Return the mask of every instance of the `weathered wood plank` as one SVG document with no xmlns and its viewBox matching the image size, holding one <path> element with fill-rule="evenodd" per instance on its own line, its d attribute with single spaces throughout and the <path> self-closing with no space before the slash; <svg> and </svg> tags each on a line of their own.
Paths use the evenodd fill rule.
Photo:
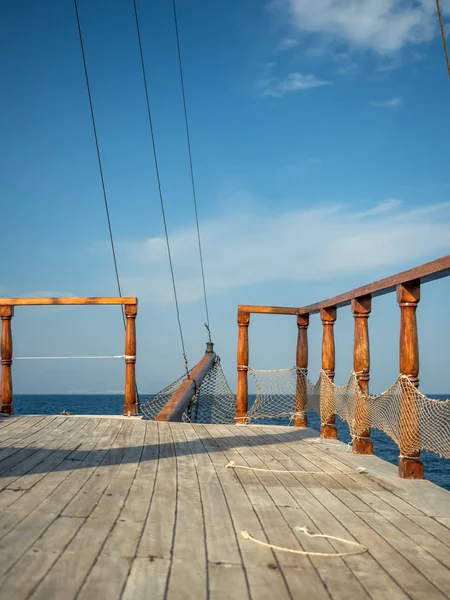
<svg viewBox="0 0 450 600">
<path fill-rule="evenodd" d="M 97 500 L 95 507 L 90 511 L 89 516 L 63 554 L 34 593 L 33 598 L 47 598 L 57 590 L 60 596 L 68 600 L 75 597 L 98 598 L 98 581 L 94 577 L 88 585 L 87 577 L 119 515 L 137 469 L 136 455 L 142 451 L 143 429 L 135 434 L 136 422 L 123 421 L 124 425 L 112 443 L 112 449 L 107 453 L 98 470 L 101 478 L 103 469 L 107 471 L 109 476 L 107 487 L 103 488 L 103 492 Z M 103 586 L 106 593 L 113 587 L 114 581 L 110 568 L 105 568 Z M 83 512 L 89 507 L 84 504 L 76 504 L 70 509 Z M 116 447 L 118 443 L 126 445 L 123 447 Z M 101 489 L 97 488 L 95 493 L 99 494 Z M 86 581 L 87 588 L 81 588 Z"/>
<path fill-rule="evenodd" d="M 197 473 L 191 450 L 183 433 L 177 425 L 170 427 L 175 449 L 177 464 L 177 495 L 176 516 L 172 563 L 167 594 L 168 599 L 186 598 L 190 595 L 200 599 L 207 599 L 207 587 L 208 575 L 202 498 L 198 480 Z"/>
<path fill-rule="evenodd" d="M 350 595 L 356 598 L 366 598 L 367 594 L 357 578 L 351 571 L 343 560 L 339 558 L 330 559 L 317 557 L 313 557 L 311 561 L 326 587 L 334 598 L 344 598 Z M 258 468 L 281 469 L 285 468 L 269 453 L 273 447 L 258 446 L 258 457 L 249 446 L 244 445 L 238 449 L 246 465 Z M 261 481 L 263 476 L 273 478 L 278 484 L 271 483 L 269 493 L 281 487 L 291 496 L 291 502 L 287 504 L 279 504 L 285 511 L 289 507 L 306 517 L 299 508 L 304 507 L 305 498 L 302 494 L 302 502 L 296 500 L 291 486 L 286 487 L 281 480 L 293 478 L 291 474 L 277 474 L 254 472 Z M 332 547 L 326 540 L 314 541 L 306 539 L 302 543 L 306 550 L 322 552 L 334 552 Z M 249 440 L 245 434 L 245 430 L 240 430 L 237 437 L 244 442 Z M 265 527 L 266 533 L 271 521 L 268 520 Z M 313 477 L 301 475 L 301 480 L 306 479 Z M 296 525 L 301 526 L 308 524 L 296 522 Z M 238 477 L 241 471 L 237 470 Z M 337 573 L 342 575 L 336 578 Z"/>
<path fill-rule="evenodd" d="M 136 600 L 142 598 L 151 598 L 151 600 L 163 600 L 166 596 L 167 581 L 171 562 L 169 559 L 160 558 L 150 557 L 138 557 L 133 560 L 130 574 L 127 580 L 125 589 L 121 600 Z"/>
<path fill-rule="evenodd" d="M 172 437 L 170 431 L 170 426 L 166 423 L 149 423 L 148 426 L 157 427 L 159 438 L 159 458 L 157 466 L 155 486 L 152 500 L 142 536 L 137 551 L 136 557 L 171 559 L 172 555 L 175 521 L 177 487 L 176 478 L 176 460 Z"/>
<path fill-rule="evenodd" d="M 83 524 L 83 520 L 60 517 L 54 521 L 44 533 L 0 580 L 1 596 L 10 600 L 21 600 L 29 596 L 34 590 L 63 552 L 68 544 Z"/>
</svg>

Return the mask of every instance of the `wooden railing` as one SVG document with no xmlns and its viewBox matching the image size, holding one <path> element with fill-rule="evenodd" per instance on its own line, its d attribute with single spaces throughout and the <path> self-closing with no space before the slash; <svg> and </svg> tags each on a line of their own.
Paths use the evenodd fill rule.
<svg viewBox="0 0 450 600">
<path fill-rule="evenodd" d="M 197 390 L 201 385 L 204 379 L 214 364 L 216 355 L 213 351 L 213 344 L 208 342 L 205 354 L 202 358 L 186 377 L 181 384 L 155 418 L 154 421 L 165 421 L 178 422 L 182 421 L 183 414 L 190 404 Z"/>
<path fill-rule="evenodd" d="M 137 412 L 135 371 L 136 355 L 136 338 L 135 321 L 137 314 L 137 298 L 131 297 L 89 297 L 85 298 L 6 298 L 0 299 L 0 315 L 2 322 L 1 347 L 1 362 L 2 366 L 1 381 L 1 403 L 0 413 L 14 414 L 12 376 L 13 347 L 11 321 L 14 314 L 14 307 L 45 305 L 120 305 L 124 306 L 126 321 L 125 344 L 125 380 L 124 403 L 124 415 L 134 416 Z"/>
<path fill-rule="evenodd" d="M 421 285 L 450 275 L 450 254 L 434 261 L 309 306 L 297 308 L 289 307 L 259 306 L 239 305 L 238 310 L 238 329 L 237 369 L 238 373 L 236 407 L 236 423 L 246 423 L 248 408 L 248 376 L 249 354 L 248 331 L 251 313 L 268 314 L 293 315 L 297 316 L 298 335 L 296 365 L 300 368 L 308 370 L 308 342 L 307 333 L 310 315 L 320 314 L 323 327 L 322 344 L 322 368 L 333 382 L 335 374 L 335 357 L 334 326 L 337 316 L 337 309 L 350 305 L 354 318 L 354 370 L 361 387 L 368 393 L 370 374 L 370 355 L 368 322 L 371 311 L 372 298 L 396 291 L 400 312 L 400 349 L 399 353 L 400 373 L 408 378 L 417 388 L 419 384 L 419 350 L 416 311 L 420 298 Z M 409 478 L 423 478 L 423 464 L 419 458 L 419 452 L 411 453 L 400 444 L 399 476 Z M 373 444 L 370 438 L 370 431 L 363 429 L 356 424 L 357 435 L 353 445 L 353 452 L 361 454 L 373 454 Z M 337 433 L 334 415 L 321 425 L 321 436 L 325 438 L 337 438 Z M 306 394 L 301 391 L 297 393 L 296 412 L 301 413 L 307 408 L 301 405 Z M 296 426 L 307 426 L 306 416 L 295 421 Z M 406 394 L 403 399 L 405 412 L 408 412 Z M 299 385 L 307 385 L 303 376 L 299 381 Z M 358 415 L 364 414 L 359 410 Z"/>
</svg>

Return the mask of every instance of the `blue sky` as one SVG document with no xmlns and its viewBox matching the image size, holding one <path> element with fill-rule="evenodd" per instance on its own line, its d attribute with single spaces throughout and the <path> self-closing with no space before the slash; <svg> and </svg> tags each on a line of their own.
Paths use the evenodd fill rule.
<svg viewBox="0 0 450 600">
<path fill-rule="evenodd" d="M 449 253 L 450 185 L 448 144 L 450 93 L 434 1 L 368 0 L 231 0 L 224 2 L 178 0 L 178 13 L 213 337 L 233 389 L 235 384 L 236 314 L 237 304 L 305 305 Z M 2 0 L 0 7 L 0 74 L 3 92 L 0 97 L 0 170 L 2 214 L 0 295 L 6 296 L 117 294 L 72 0 Z M 123 293 L 139 296 L 138 337 L 138 381 L 141 392 L 153 392 L 177 377 L 183 369 L 149 135 L 132 4 L 132 0 L 78 0 Z M 172 9 L 168 0 L 138 0 L 160 170 L 189 361 L 192 366 L 202 355 L 206 338 Z M 118 308 L 17 308 L 13 324 L 16 355 L 122 354 L 123 332 Z M 111 391 L 123 388 L 123 365 L 118 362 L 21 362 L 13 364 L 16 393 Z M 449 280 L 426 285 L 418 315 L 421 340 L 421 389 L 430 393 L 447 393 L 449 322 L 441 317 L 450 294 Z M 372 342 L 372 390 L 381 392 L 398 376 L 398 308 L 393 295 L 375 300 L 370 322 Z M 295 317 L 254 317 L 250 326 L 251 364 L 256 368 L 284 368 L 294 363 L 296 331 Z M 340 310 L 336 327 L 338 383 L 346 380 L 352 368 L 352 317 L 348 308 Z M 312 379 L 320 368 L 320 324 L 316 316 L 310 328 Z M 450 1 L 442 0 L 442 9 L 450 32 Z"/>
</svg>

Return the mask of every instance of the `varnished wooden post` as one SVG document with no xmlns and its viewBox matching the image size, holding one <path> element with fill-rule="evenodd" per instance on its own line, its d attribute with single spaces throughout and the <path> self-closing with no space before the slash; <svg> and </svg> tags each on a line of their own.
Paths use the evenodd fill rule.
<svg viewBox="0 0 450 600">
<path fill-rule="evenodd" d="M 322 351 L 322 369 L 327 375 L 333 383 L 335 375 L 335 353 L 334 330 L 334 326 L 336 319 L 336 307 L 328 307 L 320 310 L 320 313 L 323 326 Z M 326 422 L 322 422 L 321 427 L 321 437 L 333 439 L 337 439 L 337 430 L 335 424 L 335 415 L 333 414 L 328 416 Z M 328 391 L 321 390 L 321 406 L 329 406 L 333 400 L 329 396 Z"/>
<path fill-rule="evenodd" d="M 297 315 L 298 336 L 297 341 L 296 366 L 303 370 L 297 376 L 296 401 L 296 417 L 294 423 L 296 427 L 307 427 L 307 384 L 306 380 L 308 365 L 308 337 L 307 332 L 309 324 L 309 315 Z"/>
<path fill-rule="evenodd" d="M 1 393 L 2 403 L 0 411 L 7 414 L 14 414 L 13 401 L 12 368 L 12 358 L 13 348 L 11 324 L 11 320 L 14 314 L 14 308 L 11 306 L 0 306 L 0 315 L 2 323 L 1 342 L 1 361 L 2 365 L 1 378 Z"/>
<path fill-rule="evenodd" d="M 354 318 L 354 370 L 360 387 L 365 394 L 369 395 L 370 365 L 370 354 L 368 321 L 371 310 L 371 296 L 365 296 L 352 300 L 352 310 Z M 358 395 L 355 405 L 355 438 L 353 441 L 353 452 L 359 454 L 373 454 L 373 443 L 370 439 L 369 416 L 369 408 L 366 402 L 362 401 Z"/>
<path fill-rule="evenodd" d="M 416 312 L 420 297 L 420 281 L 414 281 L 397 286 L 397 299 L 401 312 L 400 335 L 400 373 L 408 378 L 411 383 L 417 388 L 419 384 L 419 351 Z M 402 383 L 402 401 L 400 425 L 400 443 L 399 476 L 405 478 L 423 479 L 423 463 L 419 458 L 420 452 L 418 448 L 419 433 L 419 427 L 417 395 L 411 389 L 407 382 Z"/>
<path fill-rule="evenodd" d="M 137 314 L 137 304 L 125 306 L 126 325 L 125 346 L 125 361 L 126 365 L 125 382 L 124 415 L 133 416 L 137 414 L 136 382 L 135 375 L 136 353 L 136 334 L 135 321 Z"/>
<path fill-rule="evenodd" d="M 238 311 L 238 337 L 237 360 L 237 369 L 238 373 L 236 403 L 236 424 L 243 424 L 247 423 L 248 402 L 248 370 L 249 354 L 248 331 L 250 320 L 250 313 L 241 311 Z"/>
</svg>

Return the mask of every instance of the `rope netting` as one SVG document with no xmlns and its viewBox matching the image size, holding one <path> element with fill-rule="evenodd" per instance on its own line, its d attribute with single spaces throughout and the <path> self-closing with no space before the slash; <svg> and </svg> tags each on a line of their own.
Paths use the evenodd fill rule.
<svg viewBox="0 0 450 600">
<path fill-rule="evenodd" d="M 231 390 L 222 369 L 220 358 L 216 356 L 212 366 L 203 380 L 192 400 L 183 415 L 183 422 L 204 423 L 235 423 L 235 396 Z M 184 375 L 153 396 L 141 401 L 141 411 L 146 418 L 153 420 L 159 413 L 187 377 Z"/>
<path fill-rule="evenodd" d="M 249 373 L 253 376 L 257 390 L 257 397 L 248 413 L 249 421 L 260 419 L 292 419 L 308 410 L 313 410 L 319 415 L 322 423 L 327 423 L 332 415 L 336 414 L 348 424 L 352 438 L 361 437 L 372 428 L 383 431 L 398 445 L 403 456 L 413 456 L 421 450 L 433 452 L 445 458 L 450 458 L 450 400 L 437 400 L 429 398 L 416 389 L 408 377 L 402 376 L 386 391 L 377 395 L 367 395 L 360 387 L 356 373 L 352 373 L 346 385 L 340 386 L 333 383 L 323 370 L 315 386 L 308 379 L 304 370 L 294 367 L 289 369 L 275 370 L 259 370 L 249 369 Z"/>
</svg>

